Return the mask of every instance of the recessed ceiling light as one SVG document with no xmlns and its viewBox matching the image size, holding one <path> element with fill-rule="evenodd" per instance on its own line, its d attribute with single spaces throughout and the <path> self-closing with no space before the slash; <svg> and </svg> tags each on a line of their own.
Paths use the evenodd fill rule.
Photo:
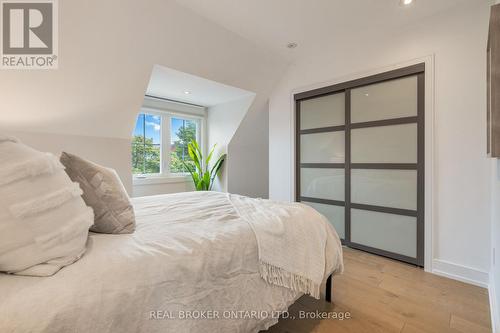
<svg viewBox="0 0 500 333">
<path fill-rule="evenodd" d="M 413 2 L 414 4 L 414 0 L 400 0 L 400 5 L 404 6 L 408 6 L 412 4 Z"/>
<path fill-rule="evenodd" d="M 184 91 L 184 94 L 189 95 L 187 94 L 191 94 L 191 92 L 189 91 Z"/>
<path fill-rule="evenodd" d="M 291 42 L 286 45 L 288 47 L 286 48 L 292 49 L 297 47 L 298 45 L 298 44 L 294 42 Z"/>
</svg>

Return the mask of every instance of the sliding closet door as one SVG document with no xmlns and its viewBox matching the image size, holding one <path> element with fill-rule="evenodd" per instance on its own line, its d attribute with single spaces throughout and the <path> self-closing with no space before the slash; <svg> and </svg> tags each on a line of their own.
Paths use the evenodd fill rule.
<svg viewBox="0 0 500 333">
<path fill-rule="evenodd" d="M 346 117 L 345 92 L 341 92 L 302 101 L 298 104 L 299 112 L 297 146 L 299 159 L 297 179 L 300 183 L 298 196 L 300 201 L 311 206 L 326 216 L 333 225 L 341 238 L 345 237 L 345 135 L 345 121 Z"/>
<path fill-rule="evenodd" d="M 419 246 L 419 224 L 424 222 L 418 219 L 419 197 L 419 166 L 423 167 L 423 156 L 419 156 L 419 152 L 423 152 L 423 144 L 419 146 L 419 135 L 424 133 L 419 133 L 419 107 L 424 106 L 419 104 L 419 81 L 424 78 L 419 74 L 408 76 L 350 89 L 351 106 L 350 111 L 351 160 L 349 165 L 351 189 L 350 212 L 350 246 L 414 263 L 420 263 Z"/>
<path fill-rule="evenodd" d="M 312 206 L 328 218 L 339 234 L 345 245 L 423 266 L 423 254 L 424 144 L 424 66 L 422 64 L 370 77 L 296 95 L 297 145 L 297 200 Z"/>
</svg>

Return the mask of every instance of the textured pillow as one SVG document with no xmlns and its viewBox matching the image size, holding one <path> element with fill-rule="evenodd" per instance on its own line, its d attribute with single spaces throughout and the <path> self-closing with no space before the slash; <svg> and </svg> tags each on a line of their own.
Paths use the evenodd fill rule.
<svg viewBox="0 0 500 333">
<path fill-rule="evenodd" d="M 79 259 L 85 253 L 89 227 L 93 224 L 93 213 L 91 208 L 87 207 L 80 196 L 82 192 L 77 183 L 73 183 L 64 171 L 64 168 L 55 156 L 37 151 L 9 137 L 0 135 L 0 271 L 21 275 L 44 276 L 52 275 L 63 267 L 72 263 Z"/>
<path fill-rule="evenodd" d="M 72 180 L 79 183 L 83 191 L 83 198 L 86 204 L 93 208 L 95 216 L 94 223 L 90 230 L 94 232 L 116 234 L 132 233 L 135 229 L 135 215 L 128 195 L 120 179 L 115 170 L 101 166 L 79 157 L 65 152 L 63 152 L 60 158 L 61 163 L 66 167 L 66 172 Z"/>
</svg>

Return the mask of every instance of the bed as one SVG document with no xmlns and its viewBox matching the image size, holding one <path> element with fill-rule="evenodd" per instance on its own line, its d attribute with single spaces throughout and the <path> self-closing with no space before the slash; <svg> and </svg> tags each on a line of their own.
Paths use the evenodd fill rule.
<svg viewBox="0 0 500 333">
<path fill-rule="evenodd" d="M 137 225 L 135 233 L 127 235 L 90 234 L 85 255 L 76 263 L 64 268 L 53 276 L 43 278 L 0 274 L 0 332 L 97 332 L 148 332 L 256 332 L 266 329 L 277 322 L 280 311 L 285 311 L 302 293 L 266 282 L 259 274 L 258 251 L 256 238 L 251 227 L 228 201 L 222 199 L 225 194 L 213 192 L 191 192 L 133 199 Z M 325 249 L 325 278 L 342 269 L 342 250 L 337 234 L 324 218 L 310 223 L 324 223 L 328 225 L 328 238 Z"/>
</svg>

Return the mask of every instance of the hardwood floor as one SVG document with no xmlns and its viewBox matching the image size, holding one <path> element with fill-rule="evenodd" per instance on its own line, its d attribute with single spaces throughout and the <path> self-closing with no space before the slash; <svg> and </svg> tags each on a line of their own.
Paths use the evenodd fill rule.
<svg viewBox="0 0 500 333">
<path fill-rule="evenodd" d="M 413 333 L 422 332 L 429 333 L 433 332 L 440 333 L 452 332 L 473 333 L 491 332 L 491 325 L 489 308 L 488 293 L 486 289 L 470 285 L 431 274 L 413 266 L 344 247 L 344 256 L 345 270 L 343 275 L 335 276 L 333 280 L 333 304 L 315 300 L 307 296 L 300 298 L 289 310 L 290 318 L 282 320 L 265 332 L 280 333 L 304 333 L 308 332 L 323 333 L 348 332 L 357 333 L 394 332 Z M 298 319 L 301 314 L 314 314 L 315 310 L 339 313 L 350 313 L 351 319 Z"/>
</svg>

